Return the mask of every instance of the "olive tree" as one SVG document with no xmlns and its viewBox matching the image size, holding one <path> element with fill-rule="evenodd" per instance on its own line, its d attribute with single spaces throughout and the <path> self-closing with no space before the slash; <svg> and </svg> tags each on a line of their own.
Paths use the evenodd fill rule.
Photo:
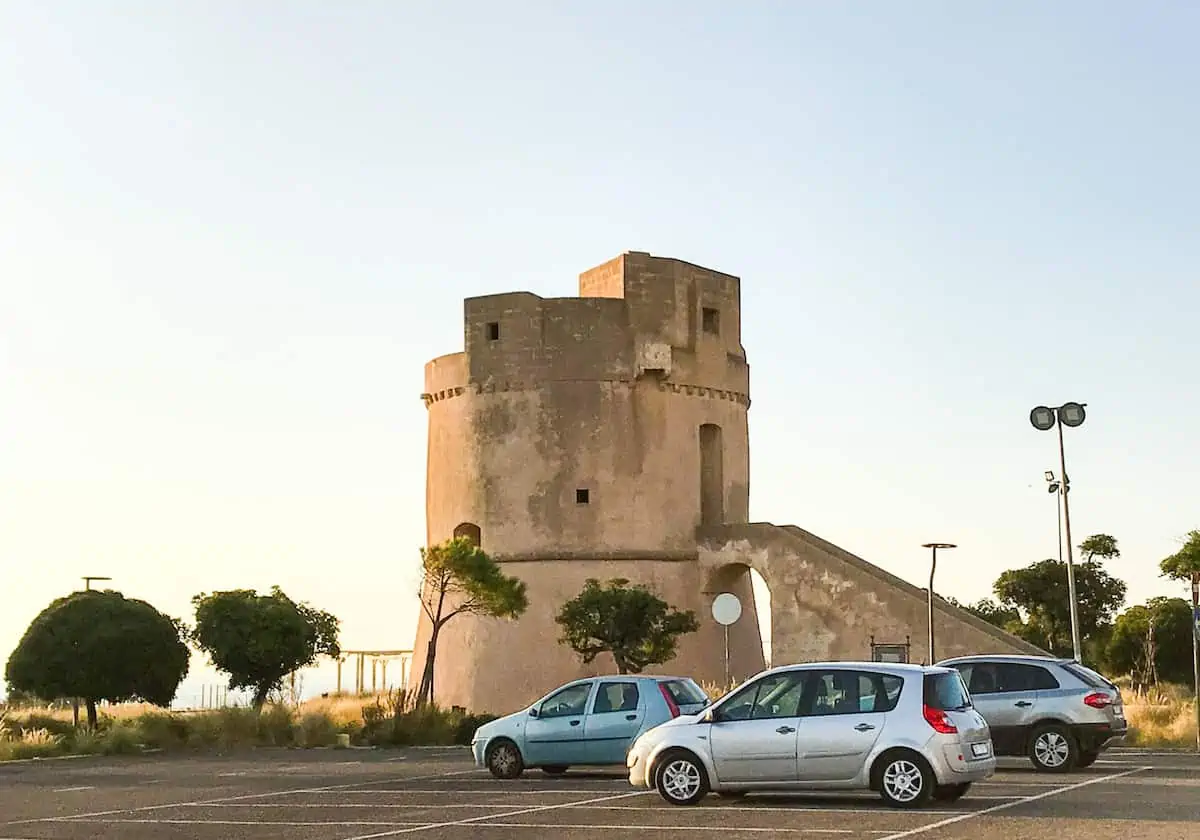
<svg viewBox="0 0 1200 840">
<path fill-rule="evenodd" d="M 695 631 L 700 627 L 693 611 L 678 611 L 642 585 L 629 586 L 628 579 L 615 578 L 602 586 L 597 579 L 588 579 L 579 595 L 564 604 L 555 619 L 564 630 L 560 642 L 572 647 L 584 664 L 591 663 L 600 653 L 611 653 L 620 674 L 639 673 L 648 665 L 667 662 L 674 657 L 678 636 Z"/>
</svg>

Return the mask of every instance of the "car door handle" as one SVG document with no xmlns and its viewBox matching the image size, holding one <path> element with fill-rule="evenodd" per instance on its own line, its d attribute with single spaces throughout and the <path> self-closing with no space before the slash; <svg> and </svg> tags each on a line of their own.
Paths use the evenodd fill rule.
<svg viewBox="0 0 1200 840">
<path fill-rule="evenodd" d="M 776 729 L 776 732 L 780 734 L 786 734 L 794 732 L 796 730 L 792 727 L 784 725 Z"/>
<path fill-rule="evenodd" d="M 580 722 L 579 720 L 573 720 L 569 722 L 571 726 L 577 726 L 581 723 Z"/>
<path fill-rule="evenodd" d="M 1030 701 L 1026 701 L 1022 700 L 1015 703 L 1014 705 L 1021 708 L 1028 707 L 1034 705 Z"/>
<path fill-rule="evenodd" d="M 853 728 L 858 731 L 861 732 L 872 730 L 876 727 L 872 725 L 865 723 L 861 723 Z"/>
<path fill-rule="evenodd" d="M 636 714 L 630 714 L 626 715 L 626 720 L 628 720 L 632 721 L 637 719 L 638 715 Z"/>
</svg>

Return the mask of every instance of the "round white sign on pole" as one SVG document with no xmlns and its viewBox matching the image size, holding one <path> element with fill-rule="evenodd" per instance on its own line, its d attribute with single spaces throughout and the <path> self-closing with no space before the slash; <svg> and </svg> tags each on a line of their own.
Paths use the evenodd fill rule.
<svg viewBox="0 0 1200 840">
<path fill-rule="evenodd" d="M 727 626 L 733 624 L 739 619 L 742 612 L 742 607 L 739 599 L 733 593 L 722 593 L 714 599 L 711 609 L 713 617 L 719 624 Z"/>
</svg>

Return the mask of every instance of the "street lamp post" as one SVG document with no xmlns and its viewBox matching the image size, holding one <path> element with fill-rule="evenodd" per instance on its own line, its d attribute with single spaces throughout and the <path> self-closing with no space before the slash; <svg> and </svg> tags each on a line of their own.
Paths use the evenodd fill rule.
<svg viewBox="0 0 1200 840">
<path fill-rule="evenodd" d="M 1194 573 L 1191 578 L 1192 612 L 1192 634 L 1194 681 L 1196 704 L 1197 743 L 1197 751 L 1200 752 L 1200 573 Z"/>
<path fill-rule="evenodd" d="M 928 645 L 929 665 L 933 665 L 935 661 L 934 599 L 933 586 L 936 567 L 938 549 L 952 549 L 958 547 L 953 544 L 932 542 L 921 546 L 932 550 L 931 569 L 927 594 L 928 624 Z"/>
<path fill-rule="evenodd" d="M 1064 490 L 1060 493 L 1066 534 L 1068 582 L 1073 651 L 1075 661 L 1082 663 L 1082 656 L 1077 604 L 1076 587 L 1073 562 L 1073 549 L 1070 524 L 1068 493 L 1064 491 L 1067 472 L 1065 464 L 1065 451 L 1062 426 L 1077 427 L 1083 423 L 1086 416 L 1085 408 L 1086 404 L 1068 402 L 1058 407 L 1036 406 L 1030 413 L 1030 423 L 1040 431 L 1046 431 L 1057 425 L 1060 454 L 1060 466 L 1064 481 Z"/>
</svg>

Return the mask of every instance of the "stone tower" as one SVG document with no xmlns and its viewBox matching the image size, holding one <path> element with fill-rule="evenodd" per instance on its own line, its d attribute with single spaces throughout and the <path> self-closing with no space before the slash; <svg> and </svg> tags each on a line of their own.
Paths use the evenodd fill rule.
<svg viewBox="0 0 1200 840">
<path fill-rule="evenodd" d="M 628 252 L 579 276 L 579 297 L 545 298 L 521 291 L 467 299 L 464 306 L 465 350 L 426 363 L 424 400 L 428 409 L 427 540 L 429 544 L 467 534 L 527 585 L 530 609 L 516 622 L 461 615 L 446 625 L 439 640 L 434 681 L 437 702 L 497 713 L 518 708 L 568 679 L 614 670 L 607 656 L 586 667 L 562 644 L 553 617 L 562 604 L 579 593 L 586 579 L 622 577 L 650 586 L 671 605 L 696 611 L 702 629 L 682 639 L 676 659 L 654 670 L 720 681 L 724 668 L 724 631 L 710 618 L 709 603 L 719 591 L 735 592 L 743 602 L 743 616 L 730 630 L 730 652 L 736 675 L 748 677 L 764 665 L 748 572 L 754 566 L 772 585 L 774 650 L 822 659 L 843 648 L 864 659 L 867 632 L 896 633 L 917 619 L 912 635 L 922 634 L 924 592 L 798 529 L 749 523 L 749 366 L 741 341 L 740 278 L 678 260 Z M 1028 645 L 945 605 L 996 650 L 1030 649 Z M 413 679 L 423 671 L 430 626 L 422 614 L 414 647 Z M 799 578 L 811 572 L 821 581 L 813 586 Z M 830 573 L 855 579 L 841 587 Z M 805 591 L 778 591 L 779 582 Z"/>
</svg>

